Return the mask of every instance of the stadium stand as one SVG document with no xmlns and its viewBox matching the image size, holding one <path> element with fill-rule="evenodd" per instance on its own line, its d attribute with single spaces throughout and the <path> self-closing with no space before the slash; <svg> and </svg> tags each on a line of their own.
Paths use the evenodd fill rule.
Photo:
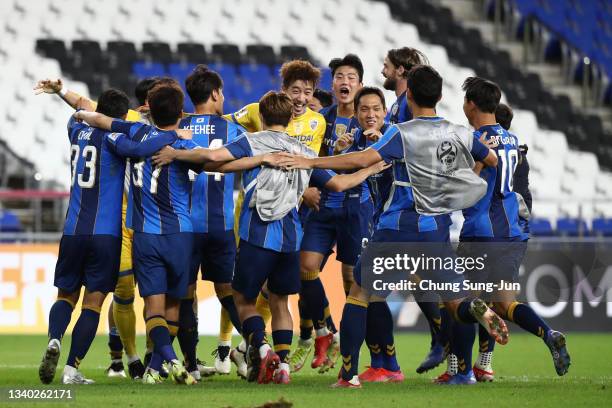
<svg viewBox="0 0 612 408">
<path fill-rule="evenodd" d="M 182 82 L 196 63 L 207 63 L 225 78 L 226 112 L 234 111 L 259 98 L 266 90 L 278 87 L 278 69 L 283 60 L 305 58 L 324 66 L 330 58 L 354 52 L 362 58 L 365 68 L 364 84 L 382 86 L 381 66 L 387 50 L 407 45 L 423 50 L 432 64 L 445 79 L 440 114 L 455 122 L 467 124 L 463 113 L 461 84 L 466 77 L 477 74 L 496 80 L 504 91 L 504 99 L 516 108 L 512 130 L 528 146 L 534 204 L 533 232 L 546 236 L 555 233 L 609 235 L 612 215 L 612 175 L 602 168 L 612 169 L 612 150 L 597 148 L 612 145 L 604 136 L 600 120 L 577 113 L 567 98 L 551 95 L 543 86 L 538 75 L 527 74 L 513 66 L 507 54 L 490 48 L 483 41 L 478 31 L 464 28 L 454 20 L 450 11 L 423 0 L 387 0 L 383 1 L 349 0 L 315 0 L 293 1 L 276 0 L 220 2 L 209 0 L 170 1 L 161 0 L 124 2 L 117 0 L 105 0 L 105 7 L 98 9 L 95 2 L 75 4 L 66 0 L 39 0 L 35 6 L 25 0 L 8 0 L 0 4 L 0 18 L 7 41 L 0 43 L 0 59 L 12 58 L 10 67 L 0 80 L 5 91 L 0 97 L 0 106 L 7 126 L 1 136 L 18 155 L 32 161 L 44 180 L 59 182 L 66 189 L 68 185 L 69 159 L 63 136 L 65 123 L 70 111 L 58 98 L 33 97 L 30 86 L 40 77 L 61 77 L 70 79 L 67 87 L 94 98 L 105 88 L 112 86 L 124 89 L 130 96 L 137 79 L 150 76 L 170 75 Z M 325 68 L 321 86 L 328 89 L 331 85 L 330 71 Z M 101 28 L 95 22 L 103 16 L 115 23 Z M 389 105 L 394 99 L 393 93 L 387 93 Z M 40 160 L 42 151 L 46 157 L 59 159 Z M 261 29 L 274 24 L 275 31 Z M 185 111 L 193 109 L 186 100 Z M 19 131 L 21 138 L 9 137 Z"/>
</svg>

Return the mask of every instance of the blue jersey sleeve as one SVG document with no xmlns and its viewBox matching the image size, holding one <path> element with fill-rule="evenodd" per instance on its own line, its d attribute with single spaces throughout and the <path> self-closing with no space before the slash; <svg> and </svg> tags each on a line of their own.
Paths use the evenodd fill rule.
<svg viewBox="0 0 612 408">
<path fill-rule="evenodd" d="M 237 139 L 225 145 L 224 147 L 227 148 L 232 155 L 235 159 L 239 159 L 245 157 L 252 157 L 253 155 L 250 145 L 246 136 L 242 136 Z"/>
<path fill-rule="evenodd" d="M 138 122 L 133 122 L 125 121 L 118 119 L 114 119 L 111 125 L 111 131 L 117 133 L 122 133 L 126 135 L 133 135 L 137 129 L 138 129 L 145 124 Z"/>
<path fill-rule="evenodd" d="M 144 157 L 149 157 L 162 148 L 175 142 L 177 138 L 176 134 L 173 132 L 166 132 L 157 137 L 147 139 L 141 142 L 135 141 L 132 138 L 120 133 L 108 133 L 105 140 L 108 146 L 110 146 L 111 150 L 120 155 L 126 157 L 131 157 L 135 158 Z"/>
<path fill-rule="evenodd" d="M 246 130 L 241 126 L 237 124 L 230 122 L 228 122 L 229 129 L 228 130 L 227 139 L 227 143 L 229 143 L 239 138 L 242 134 L 246 132 Z"/>
<path fill-rule="evenodd" d="M 389 162 L 393 160 L 400 160 L 404 158 L 404 151 L 400 131 L 394 126 L 390 126 L 379 140 L 370 147 L 377 151 L 386 162 Z"/>
<path fill-rule="evenodd" d="M 487 156 L 489 152 L 489 149 L 481 142 L 480 142 L 479 138 L 475 133 L 471 151 L 472 157 L 473 157 L 475 161 L 480 161 L 484 160 Z"/>
<path fill-rule="evenodd" d="M 337 174 L 331 170 L 323 169 L 314 169 L 311 175 L 310 180 L 310 185 L 320 188 L 320 189 L 325 188 L 325 185 Z"/>
<path fill-rule="evenodd" d="M 176 140 L 175 138 L 175 142 L 172 145 L 173 148 L 178 149 L 187 150 L 191 150 L 196 148 L 200 148 L 200 147 L 197 143 L 190 139 L 186 140 L 180 139 Z"/>
</svg>

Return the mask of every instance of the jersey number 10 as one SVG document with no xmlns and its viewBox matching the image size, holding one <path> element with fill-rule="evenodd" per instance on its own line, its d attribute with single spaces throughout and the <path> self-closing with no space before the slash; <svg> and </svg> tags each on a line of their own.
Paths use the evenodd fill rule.
<svg viewBox="0 0 612 408">
<path fill-rule="evenodd" d="M 502 167 L 501 168 L 501 175 L 500 192 L 502 195 L 513 191 L 513 176 L 515 171 L 518 164 L 518 151 L 515 149 L 511 149 L 507 150 L 503 149 L 499 149 L 498 152 Z"/>
</svg>

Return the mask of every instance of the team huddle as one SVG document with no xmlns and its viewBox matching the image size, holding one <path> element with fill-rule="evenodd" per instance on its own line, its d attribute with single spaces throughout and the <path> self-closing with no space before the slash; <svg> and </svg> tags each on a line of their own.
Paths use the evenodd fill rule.
<svg viewBox="0 0 612 408">
<path fill-rule="evenodd" d="M 44 384 L 54 381 L 63 339 L 83 286 L 82 310 L 73 330 L 70 349 L 61 380 L 65 384 L 91 384 L 78 369 L 96 335 L 103 301 L 113 292 L 109 318 L 110 376 L 126 376 L 122 357 L 126 353 L 129 377 L 154 385 L 169 377 L 179 384 L 196 384 L 203 376 L 230 374 L 233 363 L 239 376 L 251 382 L 288 384 L 312 354 L 311 367 L 322 374 L 340 365 L 336 388 L 360 388 L 362 382 L 402 382 L 405 378 L 397 360 L 393 331 L 393 318 L 384 293 L 373 293 L 365 278 L 364 252 L 379 243 L 429 243 L 439 257 L 476 254 L 479 244 L 498 244 L 478 279 L 493 277 L 516 282 L 529 237 L 530 196 L 527 179 L 526 149 L 509 129 L 513 111 L 501 102 L 501 89 L 489 80 L 472 76 L 463 82 L 465 115 L 474 131 L 438 116 L 435 108 L 442 96 L 442 79 L 420 51 L 407 47 L 389 50 L 383 64 L 384 88 L 395 92 L 398 100 L 387 110 L 382 89 L 363 85 L 363 64 L 354 53 L 330 61 L 333 94 L 317 88 L 321 72 L 309 62 L 294 59 L 280 67 L 281 87 L 235 113 L 224 115 L 223 78 L 202 64 L 196 67 L 183 84 L 195 112 L 183 113 L 184 95 L 180 84 L 171 78 L 145 78 L 135 89 L 140 106 L 132 111 L 125 93 L 109 88 L 94 102 L 64 88 L 60 80 L 40 80 L 34 91 L 57 95 L 76 110 L 68 122 L 72 169 L 70 198 L 55 275 L 58 296 L 49 313 L 49 339 L 38 373 Z M 473 384 L 494 379 L 492 360 L 495 343 L 508 343 L 507 319 L 540 338 L 550 350 L 557 375 L 565 375 L 571 363 L 563 334 L 550 328 L 529 305 L 516 301 L 516 292 L 504 289 L 489 299 L 471 291 L 415 293 L 417 303 L 430 325 L 431 349 L 416 371 L 421 374 L 447 362 L 447 370 L 434 381 L 440 384 Z M 219 340 L 212 367 L 197 359 L 198 327 L 196 287 L 200 278 L 212 282 L 221 307 Z M 330 315 L 329 303 L 319 274 L 332 253 L 340 263 L 346 299 L 339 328 Z M 136 285 L 143 301 L 148 345 L 141 361 L 136 346 L 136 313 L 133 305 Z M 461 210 L 465 219 L 456 252 L 449 241 L 450 213 Z M 300 336 L 292 351 L 293 325 L 288 299 L 299 293 Z M 463 282 L 466 277 L 453 271 L 436 270 L 426 277 L 440 284 Z M 365 340 L 370 353 L 370 366 L 359 374 L 359 352 Z M 471 360 L 478 325 L 479 355 Z M 232 346 L 233 329 L 241 334 L 240 344 Z M 179 359 L 172 344 L 177 337 L 183 359 Z M 239 196 L 234 199 L 234 188 L 239 180 Z M 271 343 L 266 336 L 266 327 L 271 327 Z"/>
</svg>

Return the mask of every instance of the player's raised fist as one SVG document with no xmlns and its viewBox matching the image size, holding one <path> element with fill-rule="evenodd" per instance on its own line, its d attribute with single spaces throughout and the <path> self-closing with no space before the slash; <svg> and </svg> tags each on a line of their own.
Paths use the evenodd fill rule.
<svg viewBox="0 0 612 408">
<path fill-rule="evenodd" d="M 44 79 L 37 82 L 33 89 L 36 95 L 43 93 L 52 94 L 58 93 L 62 89 L 63 85 L 61 79 L 52 80 L 48 79 Z"/>
</svg>

